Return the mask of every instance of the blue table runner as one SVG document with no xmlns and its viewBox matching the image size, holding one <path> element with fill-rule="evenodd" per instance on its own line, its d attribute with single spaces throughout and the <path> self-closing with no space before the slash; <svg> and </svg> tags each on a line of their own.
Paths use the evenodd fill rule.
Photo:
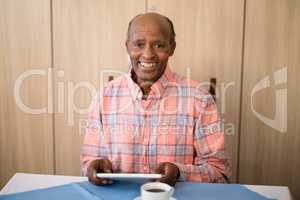
<svg viewBox="0 0 300 200">
<path fill-rule="evenodd" d="M 75 183 L 44 189 L 33 190 L 33 191 L 4 195 L 0 195 L 0 200 L 58 200 L 62 199 L 79 200 L 131 200 L 140 195 L 140 187 L 142 183 L 138 182 L 133 182 L 122 181 L 118 182 L 114 182 L 112 185 L 102 186 L 96 186 L 88 182 Z M 175 192 L 173 196 L 178 200 L 240 200 L 268 200 L 270 199 L 252 191 L 241 185 L 235 184 L 210 184 L 202 183 L 182 182 L 178 182 L 175 187 Z"/>
</svg>

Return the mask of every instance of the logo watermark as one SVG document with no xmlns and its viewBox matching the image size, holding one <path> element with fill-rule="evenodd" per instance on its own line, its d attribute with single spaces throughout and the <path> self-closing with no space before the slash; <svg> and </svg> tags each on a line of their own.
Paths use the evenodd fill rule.
<svg viewBox="0 0 300 200">
<path fill-rule="evenodd" d="M 251 92 L 251 104 L 250 102 L 251 109 L 255 116 L 265 124 L 274 129 L 284 134 L 287 130 L 287 88 L 279 89 L 276 90 L 275 95 L 275 115 L 273 119 L 271 119 L 263 115 L 255 110 L 253 100 L 256 93 L 269 87 L 271 87 L 270 80 L 270 76 L 267 76 L 258 82 L 254 87 Z M 276 85 L 286 84 L 287 82 L 287 67 L 285 67 L 273 73 L 273 79 Z"/>
<path fill-rule="evenodd" d="M 91 81 L 78 81 L 64 80 L 65 72 L 62 70 L 55 71 L 51 68 L 48 69 L 36 69 L 28 70 L 19 75 L 15 82 L 14 89 L 14 96 L 16 104 L 22 111 L 29 114 L 66 113 L 68 126 L 74 126 L 75 120 L 75 114 L 85 115 L 88 114 L 93 97 L 97 95 L 97 88 L 102 88 L 108 81 L 108 77 L 116 77 L 121 76 L 128 72 L 106 69 L 98 71 L 98 85 L 93 84 Z M 275 90 L 276 96 L 275 117 L 271 119 L 265 116 L 254 109 L 253 102 L 256 93 L 266 88 L 270 87 L 270 77 L 268 76 L 258 82 L 251 91 L 251 109 L 255 116 L 265 124 L 282 133 L 286 132 L 287 128 L 287 88 Z M 40 76 L 47 79 L 47 104 L 40 108 L 33 108 L 29 105 L 26 105 L 21 97 L 21 88 L 23 83 L 35 76 Z M 147 113 L 154 114 L 160 112 L 170 115 L 178 112 L 183 112 L 185 107 L 189 108 L 193 102 L 189 101 L 183 101 L 183 98 L 178 98 L 174 95 L 167 95 L 162 98 L 160 107 L 154 107 Z M 227 112 L 226 108 L 228 91 L 236 90 L 234 81 L 230 82 L 224 82 L 218 83 L 218 87 L 215 87 L 215 92 L 219 107 L 219 112 L 222 116 Z M 175 88 L 178 95 L 187 96 L 193 95 L 204 103 L 204 105 L 201 104 L 196 108 L 200 111 L 206 103 L 203 99 L 203 95 L 194 92 L 192 89 L 199 90 L 203 88 L 208 90 L 211 85 L 210 81 L 204 81 L 195 86 L 185 88 L 175 82 L 170 84 Z M 79 107 L 75 102 L 77 92 L 82 89 L 88 92 L 91 100 L 85 107 Z M 287 68 L 283 68 L 273 73 L 274 85 L 280 85 L 287 82 Z M 235 131 L 234 123 L 226 122 L 223 119 L 222 124 L 223 128 L 226 135 L 234 135 Z M 127 110 L 135 102 L 129 101 L 120 107 L 116 106 L 115 110 L 109 110 L 109 114 L 116 114 Z M 81 135 L 86 124 L 85 119 L 79 119 L 78 129 Z M 174 99 L 176 99 L 177 103 L 177 109 L 171 108 L 168 103 Z M 191 70 L 188 66 L 186 69 L 186 76 L 189 80 L 191 76 Z M 145 111 L 143 107 L 134 105 L 141 113 Z M 159 93 L 159 88 L 154 88 L 152 89 Z M 215 114 L 213 113 L 205 113 L 208 114 Z M 55 90 L 55 96 L 53 93 Z"/>
</svg>

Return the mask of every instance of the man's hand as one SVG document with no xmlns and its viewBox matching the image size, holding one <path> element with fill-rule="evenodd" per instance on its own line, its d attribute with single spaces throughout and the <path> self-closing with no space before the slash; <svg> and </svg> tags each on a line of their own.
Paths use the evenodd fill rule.
<svg viewBox="0 0 300 200">
<path fill-rule="evenodd" d="M 155 170 L 155 173 L 159 173 L 163 175 L 158 181 L 161 182 L 166 183 L 172 186 L 174 186 L 176 184 L 178 177 L 179 179 L 180 173 L 179 169 L 175 164 L 168 162 L 163 162 L 158 165 Z"/>
<path fill-rule="evenodd" d="M 98 160 L 93 160 L 89 165 L 87 169 L 87 175 L 90 182 L 96 185 L 104 185 L 111 184 L 112 182 L 112 180 L 107 179 L 99 178 L 95 175 L 98 173 L 112 173 L 112 166 L 111 162 L 107 159 L 96 159 Z"/>
</svg>

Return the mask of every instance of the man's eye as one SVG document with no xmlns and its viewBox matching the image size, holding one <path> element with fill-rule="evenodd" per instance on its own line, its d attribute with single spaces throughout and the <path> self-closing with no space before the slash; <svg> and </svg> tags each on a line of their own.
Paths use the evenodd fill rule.
<svg viewBox="0 0 300 200">
<path fill-rule="evenodd" d="M 157 45 L 156 43 L 154 47 L 157 48 L 164 48 L 164 45 L 159 43 Z"/>
<path fill-rule="evenodd" d="M 134 46 L 140 48 L 144 46 L 144 44 L 142 43 L 135 43 Z"/>
</svg>

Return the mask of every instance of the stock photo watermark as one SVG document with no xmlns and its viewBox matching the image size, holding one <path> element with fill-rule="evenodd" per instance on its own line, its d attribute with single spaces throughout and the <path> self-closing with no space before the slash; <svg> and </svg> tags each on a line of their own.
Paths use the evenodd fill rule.
<svg viewBox="0 0 300 200">
<path fill-rule="evenodd" d="M 251 104 L 250 102 L 251 109 L 255 116 L 261 121 L 268 126 L 284 134 L 287 130 L 287 88 L 276 89 L 275 94 L 275 115 L 273 119 L 271 119 L 258 112 L 254 109 L 254 105 L 253 100 L 256 93 L 260 91 L 268 88 L 271 87 L 271 80 L 270 76 L 266 76 L 257 83 L 254 87 L 251 92 Z M 275 85 L 276 86 L 284 84 L 288 83 L 287 82 L 287 67 L 278 70 L 273 73 L 273 78 Z"/>
<path fill-rule="evenodd" d="M 98 86 L 89 81 L 80 81 L 76 82 L 69 80 L 64 80 L 65 71 L 59 70 L 54 72 L 52 68 L 47 69 L 36 69 L 28 70 L 19 75 L 14 84 L 14 97 L 16 105 L 24 112 L 29 114 L 66 113 L 68 126 L 75 126 L 75 114 L 88 114 L 92 100 L 88 103 L 86 107 L 80 107 L 75 103 L 76 97 L 76 93 L 80 89 L 87 91 L 91 100 L 97 94 L 98 88 L 102 88 L 108 81 L 109 77 L 118 77 L 128 73 L 121 71 L 107 69 L 98 71 L 98 75 L 99 79 Z M 287 88 L 276 90 L 275 95 L 275 116 L 272 120 L 255 110 L 253 100 L 257 92 L 270 87 L 270 77 L 268 76 L 256 83 L 251 92 L 250 108 L 257 119 L 268 126 L 282 133 L 287 131 Z M 40 76 L 47 79 L 47 94 L 48 98 L 47 103 L 44 107 L 38 108 L 33 108 L 29 105 L 25 104 L 21 96 L 21 91 L 22 85 L 25 81 L 34 77 L 35 76 Z M 234 89 L 236 84 L 233 82 L 219 83 L 219 87 L 215 87 L 215 94 L 218 101 L 220 115 L 226 114 L 226 97 L 229 90 Z M 164 102 L 166 102 L 174 96 L 165 96 L 161 102 L 161 107 L 151 110 L 154 114 L 162 111 L 167 114 L 174 114 L 174 111 L 181 112 L 185 104 L 194 103 L 189 101 L 185 102 L 178 101 L 177 110 L 168 110 L 167 106 L 164 106 Z M 287 83 L 287 68 L 285 67 L 273 73 L 273 79 L 276 85 Z M 228 122 L 222 120 L 222 128 L 226 135 L 235 135 L 235 127 L 234 123 Z M 87 124 L 85 119 L 79 119 L 78 126 L 80 134 L 83 134 L 83 130 L 86 128 Z M 119 108 L 109 112 L 119 113 L 125 110 L 131 106 L 132 102 L 128 101 L 126 104 Z M 209 88 L 212 84 L 208 81 L 197 84 L 196 88 Z M 189 90 L 187 91 L 183 91 L 182 87 L 175 85 L 177 89 L 178 93 L 193 92 Z M 186 77 L 190 78 L 191 71 L 190 68 L 186 68 Z M 136 107 L 142 112 L 144 111 L 142 107 Z M 54 91 L 56 91 L 54 96 Z"/>
</svg>

